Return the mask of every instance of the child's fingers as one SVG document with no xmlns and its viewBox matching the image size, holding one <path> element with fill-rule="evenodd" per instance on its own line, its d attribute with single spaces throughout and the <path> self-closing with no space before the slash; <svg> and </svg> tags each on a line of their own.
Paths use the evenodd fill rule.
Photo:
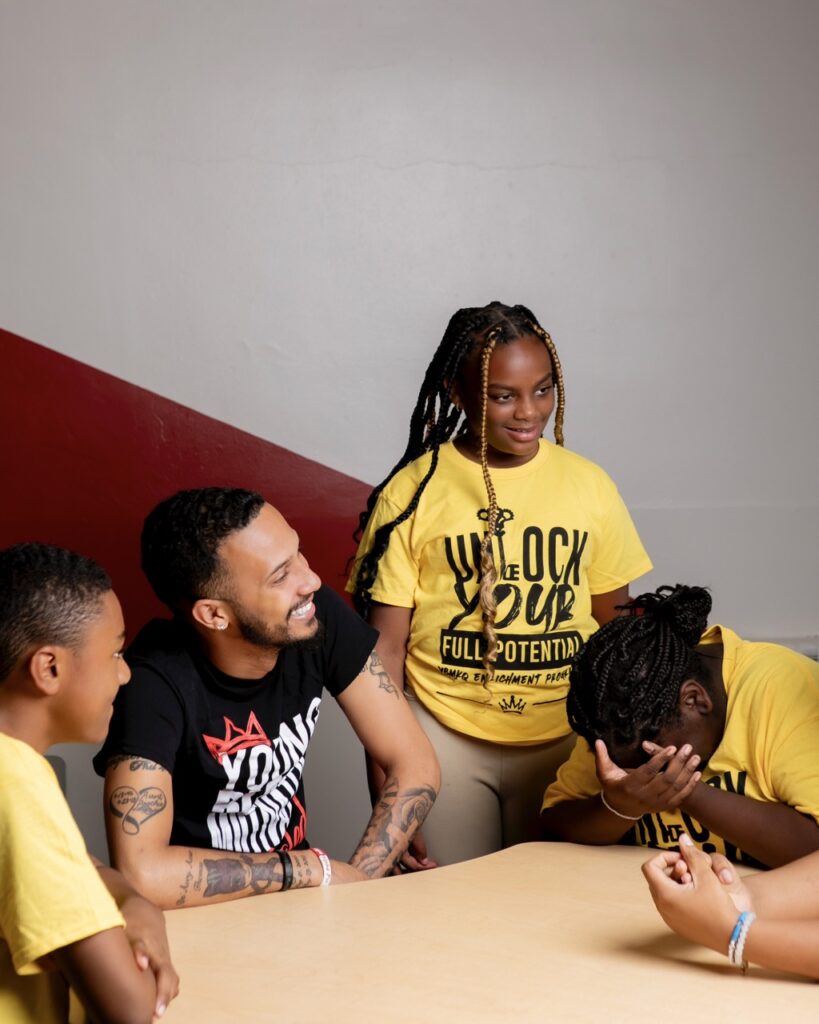
<svg viewBox="0 0 819 1024">
<path fill-rule="evenodd" d="M 711 854 L 712 869 L 723 884 L 730 886 L 737 878 L 736 874 L 729 860 L 724 855 L 717 853 Z"/>
<path fill-rule="evenodd" d="M 695 885 L 711 873 L 711 859 L 708 854 L 696 847 L 688 834 L 683 832 L 680 837 L 680 852 L 690 872 Z"/>
<path fill-rule="evenodd" d="M 597 775 L 600 781 L 607 781 L 611 779 L 617 778 L 622 774 L 622 770 L 611 760 L 605 743 L 602 739 L 595 740 L 594 749 Z"/>
<path fill-rule="evenodd" d="M 648 761 L 635 771 L 651 778 L 659 775 L 667 770 L 669 764 L 676 753 L 677 748 L 673 746 L 661 748 L 656 748 L 656 751 Z"/>
<path fill-rule="evenodd" d="M 670 876 L 675 869 L 675 865 L 682 861 L 681 855 L 675 851 L 663 850 L 642 865 L 641 869 L 653 892 L 659 887 L 678 884 Z"/>
<path fill-rule="evenodd" d="M 132 943 L 132 948 L 137 966 L 141 970 L 147 970 L 150 965 L 150 959 L 145 945 L 142 939 L 138 939 Z"/>
</svg>

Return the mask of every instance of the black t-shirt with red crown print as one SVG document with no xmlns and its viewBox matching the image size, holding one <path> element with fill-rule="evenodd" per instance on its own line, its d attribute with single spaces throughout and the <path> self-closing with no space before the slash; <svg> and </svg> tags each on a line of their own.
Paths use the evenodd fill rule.
<svg viewBox="0 0 819 1024">
<path fill-rule="evenodd" d="M 242 680 L 224 675 L 205 658 L 194 633 L 178 621 L 153 620 L 139 634 L 126 655 L 133 674 L 130 683 L 119 690 L 106 742 L 93 760 L 96 772 L 104 775 L 109 758 L 123 754 L 154 761 L 172 774 L 174 817 L 170 844 L 245 852 L 265 852 L 274 848 L 299 848 L 307 845 L 307 816 L 302 777 L 306 750 L 318 719 L 323 688 L 336 698 L 359 674 L 375 644 L 378 633 L 356 616 L 337 595 L 323 585 L 315 596 L 316 613 L 322 629 L 311 644 L 282 649 L 273 670 L 260 680 Z M 135 808 L 140 794 L 134 790 Z M 127 816 L 130 807 L 119 808 Z"/>
</svg>

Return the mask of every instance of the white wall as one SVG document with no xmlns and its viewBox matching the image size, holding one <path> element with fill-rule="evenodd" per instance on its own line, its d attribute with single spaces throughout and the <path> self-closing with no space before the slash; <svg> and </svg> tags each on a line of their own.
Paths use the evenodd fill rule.
<svg viewBox="0 0 819 1024">
<path fill-rule="evenodd" d="M 380 479 L 400 451 L 423 367 L 455 307 L 497 299 L 530 304 L 557 341 L 568 381 L 567 442 L 604 465 L 620 484 L 658 567 L 647 582 L 702 582 L 714 587 L 717 615 L 751 636 L 795 636 L 819 633 L 819 473 L 817 467 L 819 348 L 813 335 L 819 316 L 819 119 L 819 5 L 812 0 L 465 0 L 400 2 L 77 0 L 71 4 L 0 0 L 0 323 L 10 329 L 366 480 Z"/>
</svg>

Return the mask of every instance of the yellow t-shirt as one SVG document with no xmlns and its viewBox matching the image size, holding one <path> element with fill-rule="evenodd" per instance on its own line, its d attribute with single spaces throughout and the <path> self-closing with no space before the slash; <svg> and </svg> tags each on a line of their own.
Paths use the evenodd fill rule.
<svg viewBox="0 0 819 1024">
<path fill-rule="evenodd" d="M 60 948 L 113 927 L 124 926 L 123 919 L 91 860 L 49 762 L 27 744 L 0 732 L 0 938 L 0 1021 L 4 1024 L 49 1024 L 68 1020 L 68 988 L 59 971 L 41 969 L 37 960 Z"/>
<path fill-rule="evenodd" d="M 722 674 L 727 696 L 726 726 L 722 739 L 703 772 L 702 779 L 707 784 L 762 801 L 784 803 L 819 822 L 819 664 L 780 645 L 744 641 L 729 629 L 715 624 L 703 636 L 702 643 L 723 643 Z M 678 845 L 680 833 L 685 830 L 702 850 L 726 854 L 731 860 L 753 860 L 680 810 L 644 815 L 628 835 L 638 845 L 667 849 Z M 572 754 L 544 795 L 543 809 L 564 801 L 594 797 L 600 790 L 593 754 L 585 740 L 579 737 Z"/>
<path fill-rule="evenodd" d="M 487 688 L 481 660 L 483 645 L 478 592 L 480 549 L 489 508 L 481 466 L 461 455 L 450 441 L 440 449 L 439 463 L 413 515 L 393 531 L 371 594 L 376 602 L 413 609 L 405 678 L 420 701 L 448 728 L 499 744 L 534 744 L 569 734 L 565 709 L 570 659 L 597 626 L 591 612 L 591 596 L 616 590 L 652 568 L 618 490 L 603 470 L 580 456 L 541 439 L 537 456 L 521 467 L 490 470 L 500 509 L 493 551 L 498 574 L 496 630 L 500 644 L 495 677 Z M 371 547 L 374 531 L 406 509 L 431 461 L 428 453 L 400 471 L 382 492 L 359 547 L 358 559 Z M 352 589 L 358 562 L 347 588 Z"/>
</svg>

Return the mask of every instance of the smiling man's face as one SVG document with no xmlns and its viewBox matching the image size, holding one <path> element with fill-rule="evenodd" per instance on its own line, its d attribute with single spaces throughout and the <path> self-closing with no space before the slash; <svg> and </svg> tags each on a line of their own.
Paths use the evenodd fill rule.
<svg viewBox="0 0 819 1024">
<path fill-rule="evenodd" d="M 313 638 L 319 629 L 313 598 L 322 581 L 311 569 L 299 549 L 299 537 L 279 512 L 266 503 L 257 516 L 244 528 L 229 535 L 219 547 L 218 556 L 226 571 L 229 590 L 223 599 L 232 606 L 238 628 L 243 638 L 258 647 L 276 649 Z"/>
</svg>

